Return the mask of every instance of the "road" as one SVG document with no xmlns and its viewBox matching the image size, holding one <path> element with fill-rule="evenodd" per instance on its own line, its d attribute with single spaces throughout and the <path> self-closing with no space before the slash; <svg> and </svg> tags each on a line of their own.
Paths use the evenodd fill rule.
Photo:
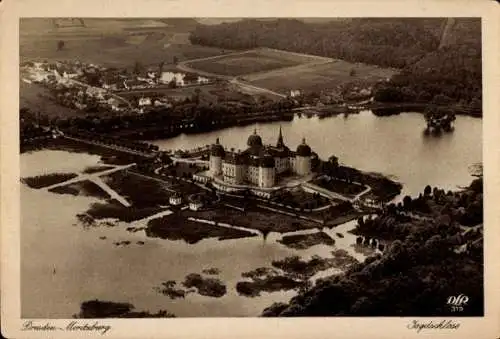
<svg viewBox="0 0 500 339">
<path fill-rule="evenodd" d="M 115 191 L 104 182 L 103 183 L 102 179 L 96 176 L 91 176 L 91 177 L 87 179 L 92 182 L 98 186 L 103 190 L 112 198 L 116 200 L 126 207 L 130 207 L 131 205 L 127 200 Z"/>
<path fill-rule="evenodd" d="M 126 207 L 130 207 L 131 205 L 127 200 L 115 191 L 104 182 L 100 177 L 101 176 L 110 174 L 119 171 L 127 169 L 136 165 L 137 164 L 133 163 L 128 165 L 118 166 L 111 169 L 100 172 L 92 173 L 83 173 L 76 177 L 60 183 L 42 188 L 47 191 L 51 189 L 68 185 L 76 183 L 83 181 L 88 180 L 92 182 L 98 186 L 108 194 L 111 198 L 115 199 L 119 202 Z"/>
<path fill-rule="evenodd" d="M 302 184 L 303 189 L 304 188 L 309 189 L 319 194 L 328 198 L 331 198 L 346 201 L 352 201 L 352 199 L 350 199 L 344 196 L 337 193 L 321 187 L 317 185 L 307 182 Z"/>
<path fill-rule="evenodd" d="M 263 47 L 250 50 L 202 58 L 187 60 L 178 63 L 177 68 L 182 71 L 187 72 L 196 73 L 203 76 L 217 78 L 222 80 L 226 80 L 233 84 L 238 86 L 243 90 L 249 91 L 255 94 L 255 92 L 273 95 L 282 98 L 286 98 L 286 95 L 271 90 L 267 88 L 256 86 L 247 82 L 250 81 L 259 80 L 271 76 L 276 76 L 288 72 L 292 72 L 313 66 L 335 62 L 335 59 L 324 57 L 300 53 L 279 50 L 270 48 Z M 239 76 L 230 76 L 212 73 L 199 70 L 188 65 L 191 63 L 216 59 L 229 56 L 240 55 L 255 51 L 263 51 L 261 50 L 295 55 L 297 56 L 310 58 L 312 62 L 306 62 L 293 66 L 280 68 L 273 70 L 246 74 Z M 242 78 L 248 79 L 244 81 Z"/>
<path fill-rule="evenodd" d="M 286 98 L 286 95 L 270 90 L 266 88 L 255 86 L 244 81 L 243 81 L 236 76 L 229 76 L 212 73 L 199 70 L 188 65 L 191 63 L 216 59 L 218 58 L 236 55 L 244 54 L 252 51 L 253 50 L 247 51 L 238 52 L 227 54 L 208 57 L 188 60 L 186 61 L 182 61 L 177 64 L 177 68 L 182 71 L 188 73 L 195 73 L 202 76 L 215 78 L 228 81 L 232 84 L 238 86 L 244 90 L 248 91 L 261 93 L 273 95 L 282 98 Z"/>
<path fill-rule="evenodd" d="M 110 145 L 108 144 L 95 141 L 91 141 L 86 139 L 73 137 L 68 135 L 63 134 L 62 137 L 72 140 L 86 143 L 99 146 L 104 147 L 118 151 L 128 153 L 135 155 L 138 155 L 150 158 L 154 156 L 154 154 L 153 153 L 149 153 L 137 151 L 131 149 L 126 147 L 114 145 Z"/>
<path fill-rule="evenodd" d="M 167 216 L 173 213 L 174 212 L 168 209 L 163 211 L 162 211 L 144 218 L 133 222 L 129 225 L 132 227 L 138 227 L 143 225 L 147 225 L 149 221 L 160 218 L 166 216 Z"/>
<path fill-rule="evenodd" d="M 272 95 L 277 96 L 282 98 L 286 98 L 287 96 L 283 94 L 270 90 L 265 88 L 252 85 L 239 79 L 235 77 L 235 78 L 231 79 L 230 82 L 231 84 L 239 86 L 241 89 L 252 92 L 253 93 L 257 92 L 258 93 L 263 93 Z"/>
<path fill-rule="evenodd" d="M 68 185 L 82 181 L 86 180 L 90 180 L 93 177 L 97 177 L 110 174 L 119 171 L 126 169 L 127 169 L 136 165 L 137 164 L 134 163 L 125 165 L 119 166 L 117 166 L 111 169 L 106 170 L 101 172 L 91 173 L 83 173 L 76 177 L 63 182 L 48 186 L 43 189 L 48 190 L 62 186 Z"/>
</svg>

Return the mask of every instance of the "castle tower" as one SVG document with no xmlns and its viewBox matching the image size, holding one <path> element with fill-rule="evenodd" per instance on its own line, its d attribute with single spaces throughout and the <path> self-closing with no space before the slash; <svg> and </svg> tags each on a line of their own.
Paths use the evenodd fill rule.
<svg viewBox="0 0 500 339">
<path fill-rule="evenodd" d="M 260 159 L 259 170 L 259 187 L 265 188 L 269 188 L 275 186 L 275 176 L 276 172 L 275 167 L 275 160 L 271 155 L 267 154 Z"/>
<path fill-rule="evenodd" d="M 234 183 L 237 184 L 243 184 L 247 177 L 247 168 L 244 155 L 239 151 L 234 155 Z"/>
<path fill-rule="evenodd" d="M 307 175 L 311 173 L 311 153 L 312 155 L 311 149 L 306 143 L 305 138 L 303 138 L 302 143 L 297 147 L 296 154 L 296 161 L 295 170 L 298 175 Z"/>
<path fill-rule="evenodd" d="M 224 148 L 220 145 L 219 138 L 217 138 L 216 143 L 212 145 L 210 152 L 209 167 L 209 171 L 212 176 L 217 176 L 222 174 L 222 159 L 224 158 L 225 154 Z"/>
<path fill-rule="evenodd" d="M 259 148 L 263 146 L 262 139 L 257 133 L 257 131 L 255 128 L 254 131 L 252 135 L 251 134 L 247 140 L 247 146 L 249 146 L 251 148 Z"/>
</svg>

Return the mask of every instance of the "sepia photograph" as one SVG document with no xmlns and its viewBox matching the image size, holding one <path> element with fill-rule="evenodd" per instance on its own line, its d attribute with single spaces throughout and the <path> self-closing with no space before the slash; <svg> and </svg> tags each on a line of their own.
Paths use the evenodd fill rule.
<svg viewBox="0 0 500 339">
<path fill-rule="evenodd" d="M 483 319 L 487 313 L 484 240 L 487 227 L 483 183 L 485 92 L 483 77 L 484 19 L 479 16 L 349 17 L 342 16 L 120 17 L 18 17 L 18 84 L 18 114 L 14 112 L 18 144 L 19 177 L 11 182 L 19 192 L 19 318 L 19 329 L 27 334 L 112 334 L 113 328 L 105 320 L 132 319 L 293 318 L 408 318 L 402 327 L 415 333 L 457 330 L 469 318 Z M 56 319 L 70 319 L 60 326 Z"/>
<path fill-rule="evenodd" d="M 90 317 L 413 316 L 483 316 L 483 224 L 481 52 L 481 23 L 479 18 L 282 18 L 220 19 L 170 18 L 154 19 L 38 18 L 20 20 L 21 274 L 22 316 L 27 318 Z"/>
</svg>

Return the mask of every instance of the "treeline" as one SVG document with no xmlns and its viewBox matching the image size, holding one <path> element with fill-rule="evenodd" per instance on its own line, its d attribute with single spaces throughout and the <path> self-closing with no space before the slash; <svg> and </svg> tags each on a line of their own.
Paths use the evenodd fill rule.
<svg viewBox="0 0 500 339">
<path fill-rule="evenodd" d="M 438 217 L 410 222 L 387 217 L 364 221 L 360 228 L 376 228 L 376 233 L 380 235 L 389 230 L 397 237 L 382 253 L 369 257 L 364 262 L 352 266 L 344 275 L 331 277 L 319 280 L 314 287 L 291 299 L 290 304 L 276 303 L 264 310 L 263 316 L 482 316 L 484 312 L 483 257 L 483 246 L 482 225 L 463 231 L 460 225 L 461 213 L 455 214 L 453 210 L 457 211 L 477 201 L 482 206 L 482 200 L 469 198 L 469 197 L 481 195 L 483 182 L 479 179 L 463 192 L 457 192 L 452 202 L 442 212 L 447 218 Z M 469 303 L 459 313 L 446 304 L 448 297 L 463 294 L 469 296 Z M 432 201 L 451 198 L 438 189 L 430 193 L 428 188 L 423 196 Z M 406 204 L 408 209 L 412 208 L 412 202 L 407 200 Z"/>
<path fill-rule="evenodd" d="M 284 100 L 276 102 L 269 102 L 247 106 L 236 107 L 222 104 L 180 103 L 172 107 L 154 109 L 141 114 L 132 115 L 100 114 L 87 114 L 83 116 L 73 116 L 66 118 L 56 118 L 50 119 L 42 114 L 25 115 L 26 119 L 21 130 L 27 130 L 23 133 L 28 133 L 31 125 L 39 123 L 45 126 L 53 126 L 65 131 L 87 131 L 100 134 L 127 137 L 133 139 L 150 139 L 163 138 L 175 136 L 181 133 L 196 133 L 205 132 L 221 128 L 252 123 L 259 121 L 290 120 L 294 117 L 290 110 L 296 106 L 292 100 Z M 36 115 L 42 116 L 39 120 Z"/>
<path fill-rule="evenodd" d="M 191 33 L 191 43 L 235 49 L 246 49 L 258 47 L 267 47 L 343 59 L 352 62 L 360 62 L 402 69 L 402 73 L 374 89 L 375 99 L 382 102 L 415 102 L 443 105 L 456 104 L 457 108 L 470 114 L 481 115 L 482 96 L 481 49 L 481 21 L 477 18 L 448 19 L 444 18 L 362 18 L 318 23 L 306 23 L 300 20 L 282 19 L 271 21 L 248 20 L 211 26 L 199 26 Z"/>
<path fill-rule="evenodd" d="M 445 22 L 443 18 L 415 19 L 366 18 L 314 23 L 293 19 L 280 19 L 273 21 L 247 20 L 217 25 L 206 26 L 200 25 L 191 34 L 190 39 L 193 44 L 207 45 L 231 49 L 249 49 L 259 47 L 266 47 L 343 59 L 350 61 L 374 64 L 389 67 L 402 68 L 413 63 L 438 47 L 440 42 L 440 33 Z"/>
<path fill-rule="evenodd" d="M 172 318 L 176 315 L 164 310 L 161 310 L 156 313 L 151 313 L 148 311 L 135 311 L 133 305 L 129 303 L 96 300 L 91 300 L 82 302 L 80 308 L 80 313 L 73 315 L 73 318 L 146 318 Z"/>
<path fill-rule="evenodd" d="M 330 177 L 344 182 L 348 184 L 357 183 L 370 186 L 372 194 L 377 197 L 377 201 L 389 201 L 399 194 L 402 188 L 402 184 L 394 181 L 382 175 L 371 173 L 366 173 L 351 167 L 339 165 L 338 158 L 334 155 L 329 157 L 328 161 L 323 161 L 319 159 L 313 159 L 312 164 L 313 169 L 321 173 L 324 173 Z"/>
<path fill-rule="evenodd" d="M 382 102 L 409 102 L 428 103 L 440 106 L 456 106 L 458 111 L 469 110 L 469 114 L 482 116 L 482 84 L 480 26 L 479 21 L 477 27 L 471 25 L 472 29 L 476 28 L 478 42 L 469 42 L 459 45 L 449 45 L 428 54 L 415 64 L 405 68 L 402 72 L 393 76 L 389 82 L 380 85 L 375 90 L 374 100 Z"/>
</svg>

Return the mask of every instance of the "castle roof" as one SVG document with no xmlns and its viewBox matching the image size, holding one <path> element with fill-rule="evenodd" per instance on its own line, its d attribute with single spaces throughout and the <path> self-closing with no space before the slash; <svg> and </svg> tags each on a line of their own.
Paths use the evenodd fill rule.
<svg viewBox="0 0 500 339">
<path fill-rule="evenodd" d="M 234 152 L 233 149 L 229 152 L 225 151 L 218 139 L 211 149 L 211 155 L 223 157 L 225 162 L 232 164 L 238 165 L 261 166 L 264 162 L 268 167 L 271 162 L 271 158 L 274 167 L 274 158 L 284 158 L 298 156 L 311 156 L 312 154 L 311 148 L 306 143 L 304 138 L 302 142 L 297 148 L 297 152 L 292 151 L 284 144 L 281 126 L 276 146 L 267 145 L 263 145 L 262 140 L 255 129 L 253 134 L 249 136 L 247 143 L 249 147 L 246 150 Z M 262 161 L 265 156 L 269 160 Z"/>
<path fill-rule="evenodd" d="M 275 165 L 275 160 L 272 155 L 268 154 L 265 154 L 264 156 L 260 158 L 260 161 L 259 165 L 260 167 L 269 168 L 273 168 Z"/>
<path fill-rule="evenodd" d="M 217 138 L 216 141 L 216 143 L 212 145 L 210 153 L 213 156 L 219 157 L 223 157 L 225 156 L 225 152 L 223 147 L 219 142 L 219 138 Z"/>
<path fill-rule="evenodd" d="M 253 134 L 248 137 L 247 144 L 249 147 L 259 147 L 263 145 L 261 137 L 258 135 L 256 129 L 255 129 Z"/>
<path fill-rule="evenodd" d="M 306 143 L 305 138 L 303 138 L 302 142 L 297 148 L 297 152 L 296 150 L 297 156 L 301 156 L 305 157 L 307 156 L 311 156 L 311 148 Z"/>
<path fill-rule="evenodd" d="M 279 148 L 283 148 L 285 147 L 283 139 L 281 126 L 280 124 L 279 134 L 277 143 L 276 147 Z"/>
</svg>

